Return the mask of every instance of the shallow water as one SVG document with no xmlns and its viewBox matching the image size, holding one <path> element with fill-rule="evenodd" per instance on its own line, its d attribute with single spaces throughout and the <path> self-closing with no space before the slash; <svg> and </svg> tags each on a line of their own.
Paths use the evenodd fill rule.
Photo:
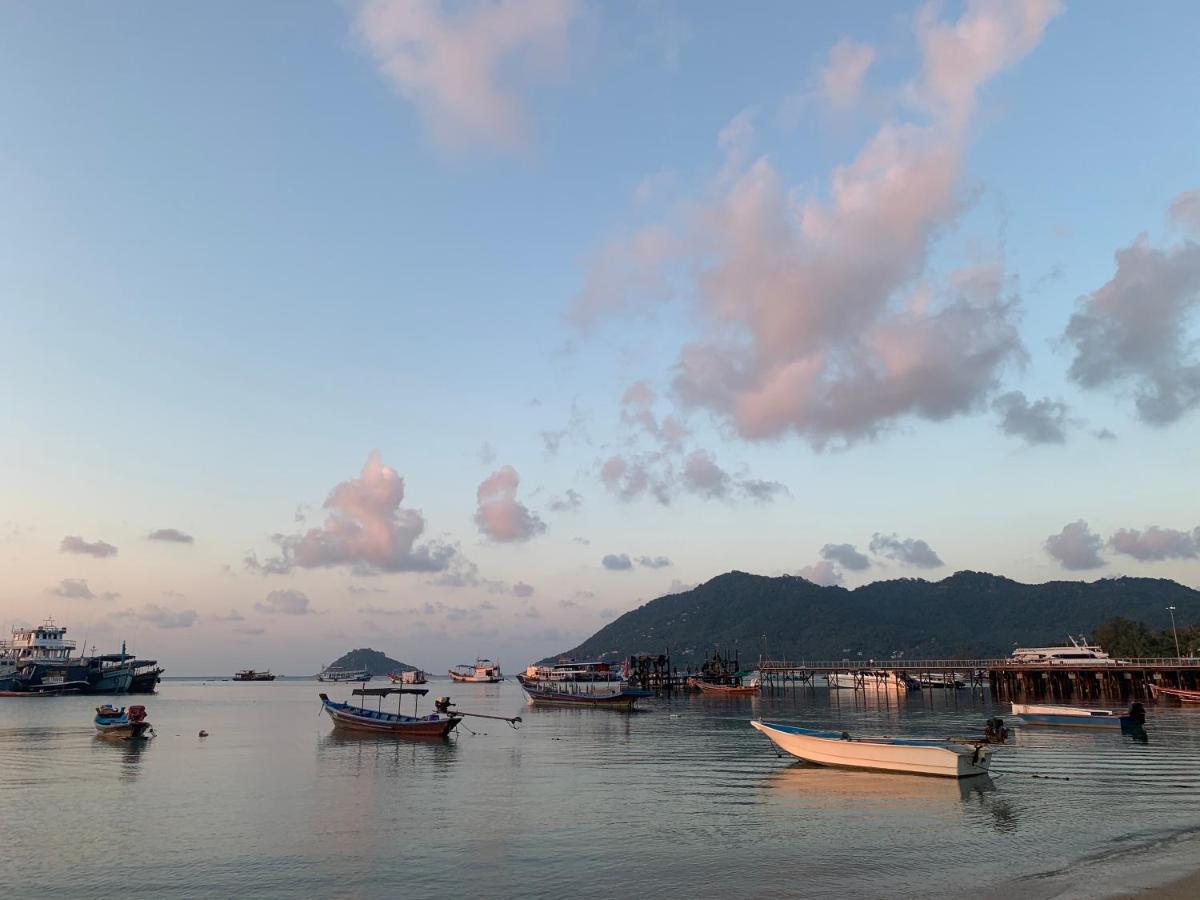
<svg viewBox="0 0 1200 900">
<path fill-rule="evenodd" d="M 978 733 L 986 717 L 1008 709 L 966 692 L 863 698 L 821 689 L 760 698 L 679 697 L 649 701 L 642 712 L 528 708 L 517 685 L 431 685 L 431 695 L 451 694 L 463 710 L 525 717 L 521 730 L 478 719 L 448 743 L 337 735 L 319 710 L 318 689 L 341 699 L 349 688 L 298 680 L 252 683 L 169 679 L 145 702 L 159 737 L 146 744 L 97 739 L 90 723 L 96 697 L 0 699 L 0 882 L 11 896 L 90 896 L 133 889 L 150 896 L 442 896 L 609 897 L 633 893 L 669 896 L 951 896 L 989 886 L 1036 897 L 1044 874 L 1135 846 L 1150 846 L 1200 827 L 1200 709 L 1150 707 L 1147 745 L 1118 734 L 1012 727 L 1011 745 L 995 753 L 992 780 L 981 783 L 821 769 L 776 756 L 767 740 L 746 725 L 752 715 L 869 734 L 941 736 Z"/>
</svg>

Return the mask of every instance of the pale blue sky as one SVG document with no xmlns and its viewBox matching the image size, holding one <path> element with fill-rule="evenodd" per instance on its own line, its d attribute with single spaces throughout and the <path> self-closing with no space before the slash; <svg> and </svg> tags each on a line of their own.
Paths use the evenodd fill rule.
<svg viewBox="0 0 1200 900">
<path fill-rule="evenodd" d="M 762 2 L 738 11 L 720 3 L 580 5 L 559 33 L 561 55 L 523 44 L 501 51 L 493 82 L 524 110 L 526 128 L 516 146 L 478 134 L 449 145 L 432 130 L 429 109 L 398 92 L 354 25 L 365 15 L 358 3 L 95 4 L 6 3 L 0 10 L 0 360 L 0 619 L 26 622 L 47 614 L 109 642 L 125 637 L 188 672 L 252 665 L 307 672 L 353 643 L 436 668 L 476 654 L 501 656 L 513 668 L 577 642 L 621 609 L 733 568 L 778 575 L 818 563 L 824 543 L 868 544 L 875 531 L 928 541 L 946 565 L 925 571 L 878 558 L 866 572 L 840 571 L 845 584 L 978 567 L 1025 580 L 1131 573 L 1200 582 L 1194 555 L 1146 562 L 1102 548 L 1103 566 L 1067 571 L 1043 549 L 1046 537 L 1083 518 L 1103 541 L 1119 529 L 1200 527 L 1195 474 L 1200 433 L 1194 408 L 1165 427 L 1140 422 L 1127 388 L 1086 389 L 1066 377 L 1074 352 L 1062 335 L 1078 301 L 1114 276 L 1113 254 L 1144 232 L 1161 249 L 1186 239 L 1165 218 L 1173 199 L 1200 186 L 1200 71 L 1193 60 L 1200 13 L 1194 4 L 1073 3 L 977 86 L 954 191 L 964 210 L 940 225 L 920 276 L 938 280 L 965 262 L 1001 263 L 1028 363 L 1003 365 L 967 412 L 936 422 L 906 413 L 880 419 L 878 436 L 824 452 L 794 433 L 755 441 L 713 407 L 682 408 L 670 391 L 681 346 L 709 332 L 682 267 L 673 272 L 682 297 L 643 316 L 607 318 L 582 333 L 567 318 L 601 248 L 648 223 L 676 225 L 723 190 L 718 135 L 743 110 L 754 120 L 753 159 L 763 154 L 797 200 L 829 198 L 831 173 L 852 161 L 884 122 L 927 123 L 906 89 L 922 70 L 914 7 L 889 11 Z M 405 502 L 484 579 L 535 586 L 531 597 L 433 585 L 425 573 L 354 576 L 348 563 L 261 576 L 245 569 L 244 554 L 272 555 L 271 535 L 320 526 L 293 520 L 298 505 L 319 506 L 335 485 L 356 477 L 373 449 L 406 480 Z M 621 395 L 639 379 L 658 392 L 657 414 L 687 416 L 686 452 L 704 448 L 732 478 L 780 482 L 790 493 L 769 503 L 704 498 L 677 481 L 671 504 L 616 497 L 600 476 L 604 460 L 655 446 L 621 419 Z M 547 526 L 524 540 L 498 540 L 476 527 L 476 487 L 504 464 L 521 474 L 516 499 Z M 991 400 L 1010 390 L 1067 403 L 1066 442 L 1033 445 L 1000 432 Z M 857 101 L 835 110 L 819 94 L 831 46 L 844 38 L 874 49 Z M 303 591 L 317 614 L 287 616 L 254 608 L 273 590 Z M 612 572 L 599 564 L 606 553 L 670 557 L 671 567 Z M 119 547 L 110 559 L 59 551 L 65 534 Z M 427 7 L 448 28 L 490 2 Z M 192 545 L 146 541 L 147 532 L 171 526 L 195 536 Z M 55 595 L 63 579 L 84 579 L 100 600 Z M 569 488 L 584 498 L 573 513 L 550 507 Z M 197 614 L 189 626 L 164 629 L 162 612 Z M 548 453 L 540 433 L 567 429 L 557 453 Z M 435 612 L 393 616 L 361 609 L 415 609 L 430 602 Z M 973 14 L 950 2 L 944 21 Z"/>
</svg>

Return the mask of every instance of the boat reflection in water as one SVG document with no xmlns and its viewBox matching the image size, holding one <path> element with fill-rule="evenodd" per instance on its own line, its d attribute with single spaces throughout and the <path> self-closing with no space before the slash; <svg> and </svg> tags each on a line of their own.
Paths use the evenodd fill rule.
<svg viewBox="0 0 1200 900">
<path fill-rule="evenodd" d="M 948 815 L 958 816 L 958 805 L 995 791 L 996 785 L 990 775 L 985 774 L 958 779 L 934 778 L 925 776 L 840 769 L 797 763 L 787 768 L 773 772 L 764 780 L 764 787 L 789 800 L 800 801 L 805 808 L 841 809 L 848 805 L 894 806 L 909 808 L 915 803 L 933 807 L 944 806 Z"/>
</svg>

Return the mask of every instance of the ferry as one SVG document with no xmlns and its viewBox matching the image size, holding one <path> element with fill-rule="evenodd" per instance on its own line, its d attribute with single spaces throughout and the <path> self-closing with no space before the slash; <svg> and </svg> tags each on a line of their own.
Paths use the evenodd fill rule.
<svg viewBox="0 0 1200 900">
<path fill-rule="evenodd" d="M 499 664 L 488 659 L 477 658 L 475 665 L 463 664 L 456 666 L 447 672 L 453 681 L 463 683 L 497 683 L 504 680 Z"/>
<path fill-rule="evenodd" d="M 65 637 L 67 628 L 47 619 L 42 625 L 34 627 L 13 627 L 11 641 L 0 641 L 0 691 L 20 693 L 69 693 L 116 694 L 132 692 L 153 692 L 163 671 L 154 660 L 138 660 L 128 653 L 123 643 L 120 653 L 97 655 L 94 650 L 89 654 L 71 655 L 76 649 L 76 642 Z"/>
<path fill-rule="evenodd" d="M 365 669 L 348 669 L 331 665 L 323 668 L 317 675 L 317 680 L 323 682 L 365 682 L 371 680 L 372 676 L 370 672 Z"/>
<path fill-rule="evenodd" d="M 270 670 L 262 671 L 258 671 L 251 669 L 237 671 L 232 678 L 233 681 L 271 681 L 275 680 L 277 676 L 271 673 Z"/>
<path fill-rule="evenodd" d="M 631 710 L 641 698 L 653 696 L 653 691 L 630 688 L 624 678 L 605 661 L 564 661 L 551 666 L 532 665 L 516 677 L 532 704 L 563 706 L 598 706 Z"/>
<path fill-rule="evenodd" d="M 1022 665 L 1075 666 L 1099 666 L 1122 665 L 1124 661 L 1112 658 L 1097 645 L 1087 643 L 1087 638 L 1081 635 L 1078 639 L 1068 634 L 1068 645 L 1048 647 L 1016 648 L 1009 659 L 1009 664 Z"/>
<path fill-rule="evenodd" d="M 919 691 L 921 686 L 917 680 L 903 673 L 878 670 L 862 670 L 855 672 L 832 672 L 825 676 L 828 686 L 833 689 L 899 691 L 904 692 Z"/>
</svg>

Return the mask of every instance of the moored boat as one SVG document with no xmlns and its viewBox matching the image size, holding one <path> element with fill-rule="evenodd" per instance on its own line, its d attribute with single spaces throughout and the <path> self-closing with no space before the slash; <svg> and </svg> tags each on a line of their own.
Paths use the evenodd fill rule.
<svg viewBox="0 0 1200 900">
<path fill-rule="evenodd" d="M 418 685 L 427 683 L 427 679 L 425 673 L 419 669 L 414 669 L 401 672 L 392 672 L 388 673 L 389 680 L 394 684 Z"/>
<path fill-rule="evenodd" d="M 1151 694 L 1156 698 L 1161 696 L 1172 697 L 1188 703 L 1200 703 L 1200 690 L 1192 690 L 1172 688 L 1166 688 L 1154 685 L 1150 685 Z"/>
<path fill-rule="evenodd" d="M 1012 714 L 1028 725 L 1119 729 L 1129 727 L 1132 721 L 1129 715 L 1106 709 L 1092 709 L 1077 707 L 1025 704 L 1012 703 Z"/>
<path fill-rule="evenodd" d="M 639 700 L 653 695 L 652 691 L 630 688 L 619 672 L 615 671 L 608 663 L 600 661 L 581 662 L 566 661 L 550 666 L 531 665 L 517 678 L 530 702 L 536 705 L 604 707 L 631 710 Z"/>
<path fill-rule="evenodd" d="M 720 684 L 710 683 L 698 678 L 692 678 L 688 680 L 688 685 L 708 695 L 719 696 L 737 696 L 758 695 L 760 688 L 760 681 L 756 678 L 741 684 Z"/>
<path fill-rule="evenodd" d="M 365 682 L 371 680 L 372 676 L 370 672 L 365 669 L 349 669 L 331 665 L 323 668 L 317 675 L 317 680 L 323 682 Z"/>
<path fill-rule="evenodd" d="M 154 735 L 153 729 L 146 719 L 146 708 L 140 705 L 132 705 L 128 709 L 115 707 L 107 704 L 96 708 L 94 724 L 99 735 L 105 737 L 114 737 L 133 740 L 140 739 L 148 739 Z"/>
<path fill-rule="evenodd" d="M 416 715 L 416 699 L 427 694 L 429 689 L 421 688 L 388 687 L 384 688 L 362 688 L 351 691 L 354 696 L 379 698 L 379 707 L 375 710 L 331 700 L 324 692 L 319 695 L 324 709 L 338 729 L 403 737 L 445 737 L 458 723 L 462 717 L 459 713 L 437 711 L 424 717 Z M 382 712 L 382 699 L 393 694 L 398 698 L 397 713 Z M 406 695 L 414 697 L 414 715 L 410 716 L 401 713 L 398 706 Z"/>
<path fill-rule="evenodd" d="M 1124 661 L 1112 658 L 1097 645 L 1089 644 L 1083 635 L 1078 638 L 1068 635 L 1068 645 L 1047 647 L 1015 648 L 1008 661 L 1010 665 L 1065 666 L 1101 666 L 1124 665 Z"/>
<path fill-rule="evenodd" d="M 474 664 L 462 664 L 454 667 L 448 671 L 449 676 L 453 681 L 461 683 L 497 683 L 504 680 L 499 664 L 488 659 L 478 658 Z"/>
<path fill-rule="evenodd" d="M 251 669 L 237 671 L 232 677 L 232 681 L 271 681 L 275 680 L 277 676 L 271 673 L 270 670 L 258 671 Z"/>
<path fill-rule="evenodd" d="M 829 673 L 825 676 L 828 687 L 838 689 L 888 691 L 920 691 L 920 683 L 915 679 L 902 673 L 868 669 L 851 672 Z"/>
<path fill-rule="evenodd" d="M 779 749 L 807 762 L 820 765 L 957 778 L 986 774 L 990 764 L 991 750 L 981 742 L 951 740 L 947 739 L 855 738 L 844 732 L 826 731 L 752 719 L 751 726 L 767 736 Z"/>
</svg>

